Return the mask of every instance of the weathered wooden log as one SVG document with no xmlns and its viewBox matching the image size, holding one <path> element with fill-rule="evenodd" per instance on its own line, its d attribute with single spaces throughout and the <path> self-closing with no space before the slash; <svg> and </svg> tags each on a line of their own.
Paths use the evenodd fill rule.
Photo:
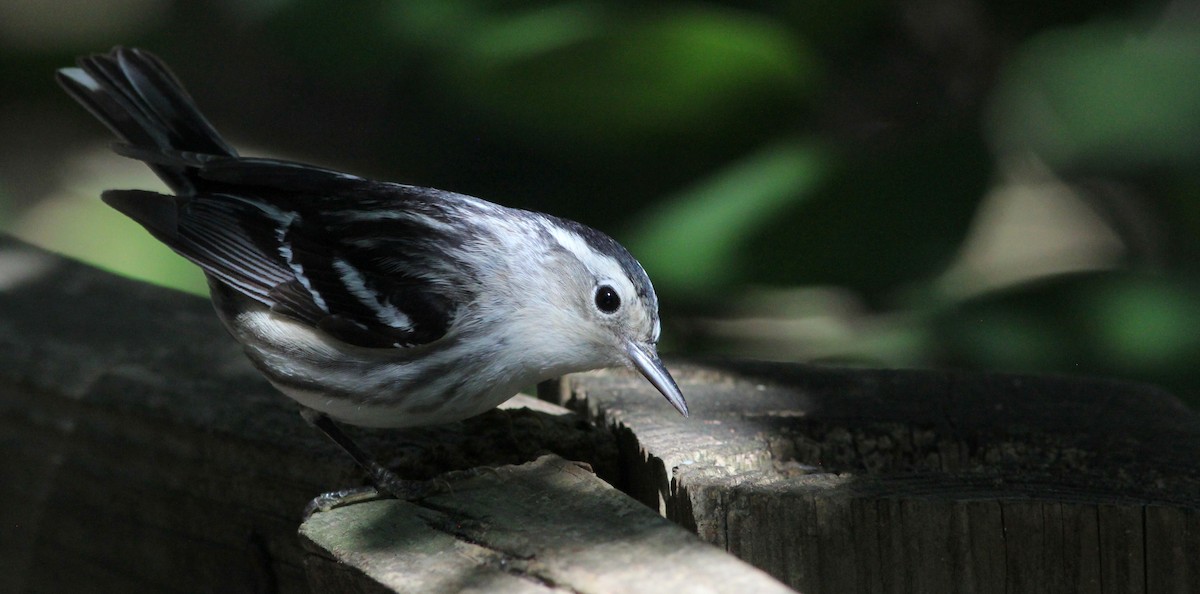
<svg viewBox="0 0 1200 594">
<path fill-rule="evenodd" d="M 1149 386 L 1105 380 L 924 371 L 891 371 L 716 362 L 672 367 L 693 411 L 690 420 L 678 417 L 632 374 L 579 374 L 543 387 L 542 397 L 569 405 L 617 432 L 628 492 L 682 525 L 807 594 L 841 592 L 1081 592 L 1200 593 L 1200 417 L 1170 395 Z"/>
<path fill-rule="evenodd" d="M 301 530 L 313 555 L 309 570 L 320 590 L 342 591 L 348 584 L 377 583 L 385 588 L 381 591 L 408 593 L 442 592 L 615 593 L 629 594 L 669 592 L 783 594 L 792 590 L 714 547 L 708 545 L 597 478 L 591 471 L 551 455 L 526 465 L 504 467 L 453 483 L 451 491 L 416 504 L 392 500 L 350 506 L 314 515 Z"/>
<path fill-rule="evenodd" d="M 542 396 L 566 403 L 606 429 L 545 411 L 499 411 L 465 423 L 405 433 L 357 431 L 356 437 L 408 477 L 429 478 L 454 469 L 529 462 L 546 450 L 594 465 L 599 475 L 707 540 L 807 592 L 1200 592 L 1200 419 L 1171 396 L 1148 386 L 1101 380 L 712 362 L 673 367 L 692 406 L 692 419 L 679 418 L 640 378 L 621 373 L 580 374 L 544 387 Z M 362 480 L 348 459 L 300 421 L 292 404 L 262 381 L 223 332 L 204 300 L 120 279 L 9 240 L 0 240 L 0 501 L 0 591 L 306 591 L 390 591 L 409 587 L 381 567 L 437 569 L 418 549 L 395 549 L 396 528 L 421 523 L 430 538 L 480 555 L 471 576 L 518 591 L 593 587 L 562 572 L 580 567 L 560 537 L 515 516 L 500 515 L 497 492 L 528 500 L 536 486 L 570 478 L 571 488 L 549 487 L 558 496 L 535 502 L 558 513 L 585 496 L 612 506 L 618 495 L 556 461 L 513 467 L 469 479 L 468 486 L 421 505 L 385 501 L 316 515 L 298 539 L 299 512 L 310 496 Z M 649 548 L 641 565 L 612 575 L 614 580 L 662 568 Z M 380 539 L 336 540 L 366 521 Z M 609 522 L 615 531 L 639 524 L 671 532 L 641 516 L 628 524 L 620 513 Z M 474 518 L 460 527 L 430 521 L 438 516 Z M 570 530 L 597 518 L 578 513 Z M 745 568 L 738 579 L 762 580 Z M 719 587 L 696 578 L 696 589 Z"/>
</svg>

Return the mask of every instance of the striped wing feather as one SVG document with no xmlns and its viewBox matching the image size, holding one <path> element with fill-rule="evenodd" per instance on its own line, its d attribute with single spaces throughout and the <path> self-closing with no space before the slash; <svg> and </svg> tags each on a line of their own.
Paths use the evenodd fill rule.
<svg viewBox="0 0 1200 594">
<path fill-rule="evenodd" d="M 108 191 L 104 201 L 141 223 L 167 245 L 234 290 L 277 311 L 321 329 L 344 342 L 370 348 L 403 347 L 429 343 L 444 335 L 463 299 L 469 298 L 465 272 L 444 248 L 462 241 L 444 206 L 445 194 L 439 191 L 371 181 L 323 169 L 275 160 L 160 154 L 151 157 L 139 148 L 137 157 L 170 166 L 195 167 L 206 191 L 189 196 L 168 196 L 142 191 Z"/>
</svg>

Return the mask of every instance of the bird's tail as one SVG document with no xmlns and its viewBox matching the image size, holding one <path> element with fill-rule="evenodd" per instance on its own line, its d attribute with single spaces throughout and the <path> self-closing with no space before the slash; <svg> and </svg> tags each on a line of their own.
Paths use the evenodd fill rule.
<svg viewBox="0 0 1200 594">
<path fill-rule="evenodd" d="M 151 53 L 134 48 L 116 47 L 108 53 L 79 58 L 78 67 L 59 69 L 56 77 L 60 85 L 74 98 L 140 155 L 152 154 L 173 155 L 188 153 L 203 155 L 236 156 L 236 151 L 227 144 L 200 112 L 185 89 L 164 63 Z M 197 192 L 194 168 L 181 164 L 177 159 L 143 159 L 176 194 L 186 196 Z"/>
</svg>

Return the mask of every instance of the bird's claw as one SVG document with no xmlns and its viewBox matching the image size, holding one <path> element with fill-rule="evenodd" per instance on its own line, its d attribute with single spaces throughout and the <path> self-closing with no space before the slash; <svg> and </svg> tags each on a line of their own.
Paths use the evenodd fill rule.
<svg viewBox="0 0 1200 594">
<path fill-rule="evenodd" d="M 392 498 L 404 501 L 416 501 L 442 493 L 453 493 L 453 483 L 479 476 L 485 473 L 492 473 L 499 477 L 500 473 L 494 467 L 479 467 L 449 472 L 427 481 L 404 480 L 383 467 L 376 465 L 368 469 L 373 486 L 349 488 L 324 493 L 311 500 L 306 506 L 303 513 L 303 520 L 307 520 L 315 513 L 324 512 L 354 504 Z"/>
</svg>

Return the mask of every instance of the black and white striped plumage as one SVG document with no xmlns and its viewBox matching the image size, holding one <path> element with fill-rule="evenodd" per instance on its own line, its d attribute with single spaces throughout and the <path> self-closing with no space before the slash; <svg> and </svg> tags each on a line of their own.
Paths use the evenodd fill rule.
<svg viewBox="0 0 1200 594">
<path fill-rule="evenodd" d="M 376 181 L 297 163 L 238 156 L 205 120 L 175 77 L 154 55 L 135 49 L 116 48 L 110 53 L 81 59 L 78 67 L 59 70 L 59 83 L 124 141 L 116 152 L 146 162 L 176 195 L 117 189 L 103 193 L 104 201 L 144 226 L 151 234 L 206 271 L 219 316 L 259 369 L 282 391 L 305 406 L 353 424 L 380 427 L 403 427 L 453 421 L 484 412 L 510 397 L 521 387 L 568 372 L 622 365 L 637 367 L 684 415 L 687 409 L 677 387 L 655 354 L 659 325 L 655 293 L 640 264 L 621 246 L 606 235 L 578 223 L 439 190 Z"/>
</svg>

